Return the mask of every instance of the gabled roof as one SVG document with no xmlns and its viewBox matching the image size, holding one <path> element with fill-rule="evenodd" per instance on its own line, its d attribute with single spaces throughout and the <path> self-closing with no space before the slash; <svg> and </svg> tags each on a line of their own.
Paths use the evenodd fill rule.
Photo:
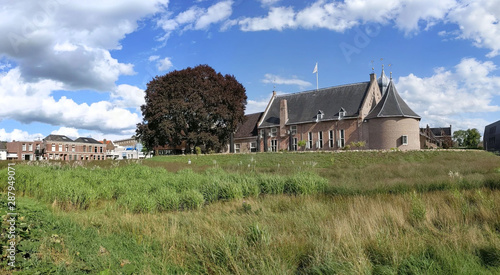
<svg viewBox="0 0 500 275">
<path fill-rule="evenodd" d="M 0 150 L 7 150 L 6 143 L 5 142 L 1 142 L 0 140 Z"/>
<path fill-rule="evenodd" d="M 79 137 L 79 138 L 75 140 L 75 142 L 84 143 L 103 144 L 98 141 L 92 138 L 88 137 Z"/>
<path fill-rule="evenodd" d="M 440 127 L 438 128 L 430 128 L 430 129 L 436 137 L 437 136 L 451 136 L 451 127 Z"/>
<path fill-rule="evenodd" d="M 66 142 L 70 142 L 74 141 L 66 136 L 62 135 L 56 135 L 52 134 L 44 138 L 44 140 L 49 141 Z"/>
<path fill-rule="evenodd" d="M 245 114 L 244 121 L 237 126 L 237 129 L 234 135 L 234 138 L 254 137 L 258 135 L 257 124 L 263 113 L 264 112 L 259 112 L 261 113 L 257 113 L 246 115 Z"/>
<path fill-rule="evenodd" d="M 381 118 L 394 117 L 407 117 L 420 119 L 420 116 L 413 111 L 406 103 L 401 97 L 397 91 L 395 86 L 391 79 L 386 92 L 375 108 L 369 113 L 365 119 Z"/>
<path fill-rule="evenodd" d="M 360 109 L 369 87 L 370 82 L 360 82 L 362 83 L 351 84 L 292 94 L 279 95 L 272 101 L 271 105 L 267 111 L 263 120 L 259 127 L 270 127 L 280 125 L 280 101 L 284 99 L 287 100 L 288 120 L 286 123 L 287 125 L 311 122 L 315 122 L 319 110 L 324 113 L 322 120 L 338 120 L 339 112 L 342 108 L 346 111 L 344 118 L 353 117 L 357 117 Z"/>
</svg>

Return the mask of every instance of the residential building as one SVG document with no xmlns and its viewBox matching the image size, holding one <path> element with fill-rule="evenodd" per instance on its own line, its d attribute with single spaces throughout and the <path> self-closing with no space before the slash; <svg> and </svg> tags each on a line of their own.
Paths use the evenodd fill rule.
<svg viewBox="0 0 500 275">
<path fill-rule="evenodd" d="M 411 150 L 420 149 L 420 138 L 419 128 L 420 116 L 413 111 L 400 96 L 392 80 L 387 78 L 383 70 L 381 76 L 378 81 L 374 73 L 370 74 L 370 81 L 290 94 L 280 95 L 274 93 L 266 109 L 256 124 L 258 135 L 255 137 L 250 125 L 241 128 L 245 133 L 240 134 L 236 132 L 234 142 L 234 151 L 237 152 L 237 139 L 245 140 L 245 144 L 256 142 L 258 151 L 301 150 L 321 150 L 325 151 L 342 149 L 352 144 L 363 145 L 362 149 L 388 149 Z M 257 114 L 247 115 L 247 122 L 255 118 Z M 299 141 L 306 141 L 305 149 L 299 147 Z M 240 144 L 239 152 L 243 152 Z"/>
<path fill-rule="evenodd" d="M 50 135 L 43 139 L 44 158 L 51 160 L 106 160 L 106 148 L 103 144 L 92 138 L 88 137 L 81 137 L 74 140 L 63 135 Z"/>
<path fill-rule="evenodd" d="M 251 114 L 245 116 L 244 121 L 237 126 L 237 130 L 233 137 L 233 141 L 234 147 L 229 149 L 231 152 L 238 153 L 243 153 L 256 152 L 260 151 L 260 144 L 258 134 L 257 124 L 262 116 L 263 112 Z"/>
<path fill-rule="evenodd" d="M 484 149 L 488 151 L 495 152 L 500 152 L 500 120 L 498 121 L 493 123 L 486 126 L 485 125 L 485 129 L 483 137 L 483 141 Z"/>
<path fill-rule="evenodd" d="M 4 142 L 0 141 L 0 160 L 7 160 L 7 147 L 6 142 Z"/>
<path fill-rule="evenodd" d="M 452 126 L 446 127 L 431 128 L 428 124 L 425 128 L 420 128 L 421 148 L 425 149 L 428 148 L 442 148 L 447 149 L 453 147 L 452 132 Z"/>
<path fill-rule="evenodd" d="M 43 142 L 41 141 L 17 141 L 13 140 L 12 142 L 7 142 L 6 146 L 7 154 L 6 158 L 9 160 L 27 160 L 29 161 L 42 159 L 43 155 L 42 150 L 41 151 Z"/>
</svg>

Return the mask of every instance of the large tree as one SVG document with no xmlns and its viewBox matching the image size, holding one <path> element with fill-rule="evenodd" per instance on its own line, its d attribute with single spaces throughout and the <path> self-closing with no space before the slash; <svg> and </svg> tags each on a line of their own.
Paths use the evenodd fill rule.
<svg viewBox="0 0 500 275">
<path fill-rule="evenodd" d="M 237 125 L 243 120 L 245 107 L 247 99 L 245 89 L 232 75 L 222 75 L 206 64 L 199 66 L 171 72 L 163 76 L 157 76 L 147 84 L 145 99 L 146 104 L 142 106 L 143 122 L 137 125 L 137 135 L 148 149 L 161 145 L 177 146 L 185 142 L 187 150 L 196 146 L 203 146 L 206 151 L 220 151 L 229 140 Z"/>
</svg>

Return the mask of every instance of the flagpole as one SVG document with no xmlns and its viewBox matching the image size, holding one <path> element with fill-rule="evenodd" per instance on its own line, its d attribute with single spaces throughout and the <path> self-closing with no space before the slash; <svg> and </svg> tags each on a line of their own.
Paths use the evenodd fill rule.
<svg viewBox="0 0 500 275">
<path fill-rule="evenodd" d="M 317 79 L 317 90 L 319 90 L 319 81 L 318 83 L 319 79 L 319 75 L 318 77 L 319 73 L 319 70 L 316 71 Z"/>
</svg>

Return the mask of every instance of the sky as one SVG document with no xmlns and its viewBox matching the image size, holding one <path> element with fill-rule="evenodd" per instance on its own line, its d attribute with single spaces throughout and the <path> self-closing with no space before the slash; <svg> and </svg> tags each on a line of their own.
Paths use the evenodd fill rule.
<svg viewBox="0 0 500 275">
<path fill-rule="evenodd" d="M 246 114 L 264 111 L 274 90 L 279 94 L 292 93 L 316 89 L 316 75 L 313 70 L 318 63 L 318 84 L 320 88 L 368 81 L 372 71 L 379 77 L 383 66 L 387 75 L 391 73 L 398 92 L 413 110 L 422 117 L 420 127 L 447 127 L 452 125 L 452 130 L 477 128 L 482 134 L 485 126 L 500 119 L 500 6 L 497 0 L 353 0 L 335 1 L 321 0 L 299 1 L 271 0 L 128 0 L 116 1 L 22 0 L 14 1 L 0 0 L 0 103 L 0 140 L 34 140 L 52 134 L 59 134 L 74 138 L 81 136 L 112 140 L 127 138 L 135 134 L 136 124 L 142 121 L 140 106 L 144 104 L 144 90 L 154 77 L 206 63 L 220 73 L 233 75 L 246 88 L 247 98 Z"/>
</svg>

